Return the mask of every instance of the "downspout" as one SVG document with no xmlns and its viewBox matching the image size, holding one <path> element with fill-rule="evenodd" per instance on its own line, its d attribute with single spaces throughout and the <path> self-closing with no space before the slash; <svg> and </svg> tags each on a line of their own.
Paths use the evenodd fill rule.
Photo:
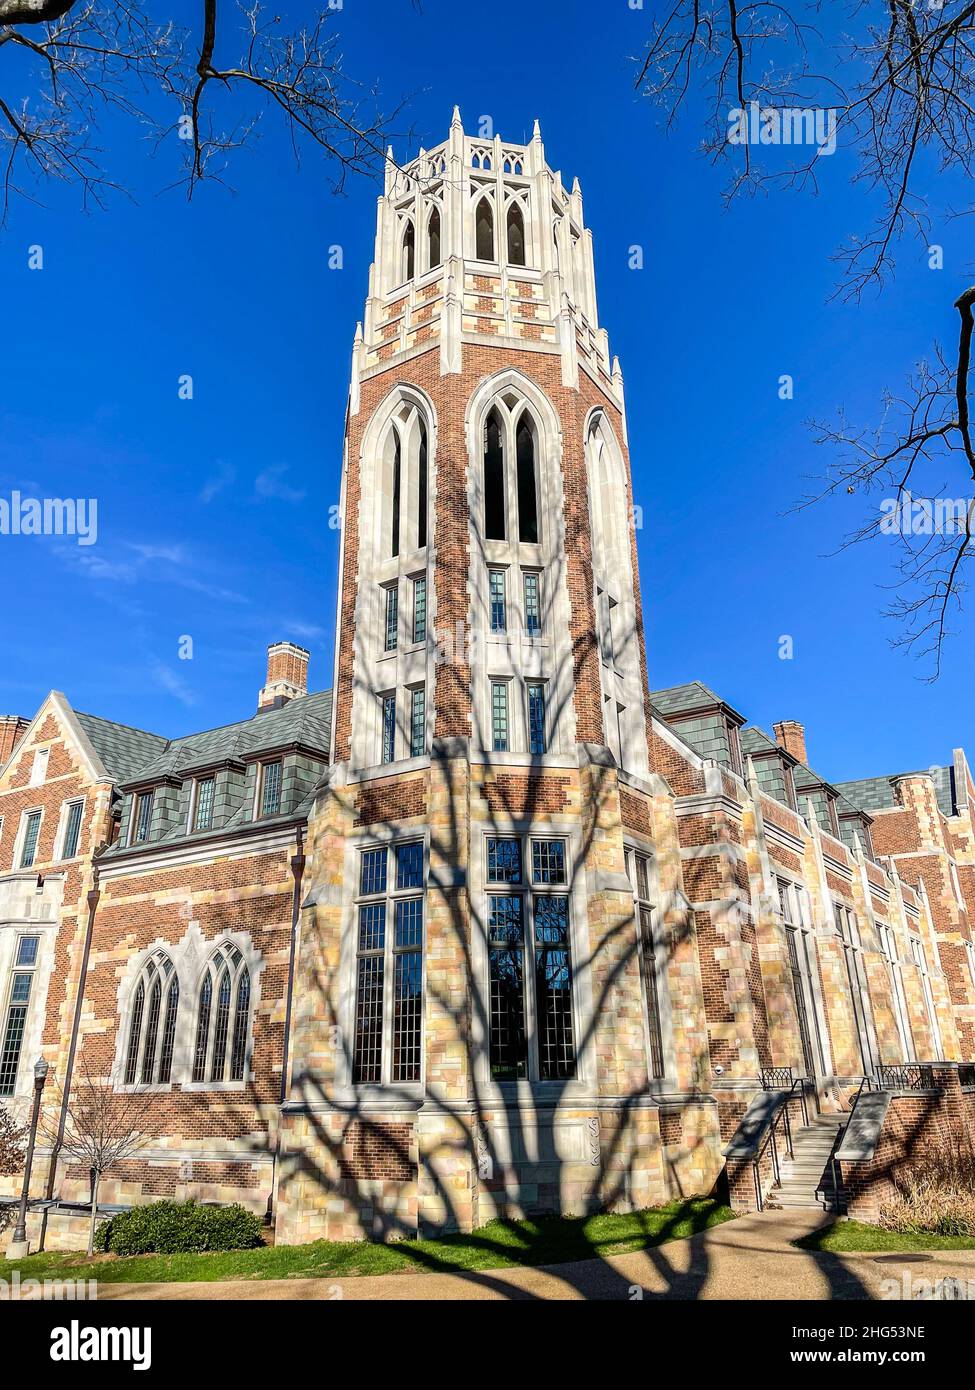
<svg viewBox="0 0 975 1390">
<path fill-rule="evenodd" d="M 66 1126 L 72 1078 L 77 1049 L 93 935 L 95 915 L 100 896 L 99 883 L 99 869 L 97 860 L 93 860 L 92 888 L 87 895 L 88 916 L 80 969 L 77 995 L 65 1072 L 62 1084 L 62 1096 L 57 1133 L 51 1153 L 45 1196 L 49 1202 L 53 1197 L 58 1159 Z M 39 1251 L 43 1251 L 46 1233 L 47 1215 L 46 1209 L 42 1217 L 39 1245 Z"/>
<path fill-rule="evenodd" d="M 293 993 L 296 962 L 297 938 L 301 906 L 301 887 L 306 860 L 303 843 L 303 826 L 298 826 L 296 832 L 296 848 L 290 862 L 294 880 L 287 989 L 279 1107 L 283 1107 L 288 1095 L 289 1084 L 288 1077 L 290 1054 L 290 1039 L 293 1005 Z M 269 1201 L 269 1212 L 273 1213 L 277 1188 L 278 1167 L 281 1151 L 282 1131 L 280 1116 L 276 1138 L 272 1170 L 272 1186 Z"/>
</svg>

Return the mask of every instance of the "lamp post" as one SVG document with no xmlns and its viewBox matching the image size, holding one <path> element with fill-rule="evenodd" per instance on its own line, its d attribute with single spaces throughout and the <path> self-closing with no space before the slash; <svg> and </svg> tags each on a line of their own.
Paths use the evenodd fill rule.
<svg viewBox="0 0 975 1390">
<path fill-rule="evenodd" d="M 26 1220 L 31 1172 L 43 1090 L 49 1070 L 49 1065 L 43 1058 L 39 1058 L 34 1067 L 34 1099 L 29 1139 L 25 1162 L 23 1185 L 17 1222 L 7 1254 L 8 1259 L 22 1258 L 29 1253 L 29 1245 L 26 1234 Z"/>
</svg>

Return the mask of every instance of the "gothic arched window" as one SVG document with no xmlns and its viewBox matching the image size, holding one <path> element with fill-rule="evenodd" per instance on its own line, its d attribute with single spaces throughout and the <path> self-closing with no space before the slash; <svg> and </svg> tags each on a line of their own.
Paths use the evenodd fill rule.
<svg viewBox="0 0 975 1390">
<path fill-rule="evenodd" d="M 493 409 L 486 423 L 484 463 L 484 500 L 485 538 L 489 540 L 502 540 L 506 539 L 504 451 L 502 427 L 497 411 Z"/>
<path fill-rule="evenodd" d="M 390 503 L 389 555 L 396 558 L 399 554 L 400 530 L 400 511 L 402 460 L 402 450 L 399 434 L 394 431 L 394 448 L 392 464 L 392 473 Z"/>
<path fill-rule="evenodd" d="M 441 219 L 439 209 L 434 208 L 430 216 L 428 227 L 428 268 L 432 269 L 441 264 Z"/>
<path fill-rule="evenodd" d="M 523 214 L 517 203 L 512 203 L 509 208 L 507 216 L 507 250 L 508 262 L 513 265 L 526 266 L 525 229 Z"/>
<path fill-rule="evenodd" d="M 539 539 L 535 445 L 535 437 L 529 417 L 526 411 L 519 420 L 516 442 L 519 525 L 519 541 L 537 544 Z"/>
<path fill-rule="evenodd" d="M 208 1082 L 215 1084 L 242 1081 L 245 1077 L 250 1004 L 250 975 L 240 952 L 234 945 L 222 944 L 208 962 L 199 990 L 197 1025 L 192 1079 L 195 1083 Z"/>
<path fill-rule="evenodd" d="M 495 261 L 494 217 L 492 205 L 488 197 L 483 197 L 477 206 L 475 217 L 476 243 L 476 259 L 484 261 Z"/>
<path fill-rule="evenodd" d="M 415 231 L 413 221 L 409 220 L 406 225 L 403 238 L 403 277 L 404 281 L 412 280 L 414 276 L 415 264 Z"/>
<path fill-rule="evenodd" d="M 420 436 L 418 450 L 417 482 L 416 491 L 416 548 L 424 548 L 427 543 L 428 481 L 428 454 L 426 425 L 420 419 Z"/>
<path fill-rule="evenodd" d="M 123 1080 L 125 1085 L 168 1084 L 171 1076 L 179 996 L 178 978 L 171 960 L 163 950 L 154 952 L 141 971 L 135 987 Z"/>
</svg>

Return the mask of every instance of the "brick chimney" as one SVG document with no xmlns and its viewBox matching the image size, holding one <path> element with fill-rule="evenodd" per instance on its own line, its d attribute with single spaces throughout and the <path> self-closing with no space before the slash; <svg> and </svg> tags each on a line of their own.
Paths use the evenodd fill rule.
<svg viewBox="0 0 975 1390">
<path fill-rule="evenodd" d="M 0 716 L 0 765 L 5 763 L 20 742 L 29 726 L 30 721 L 19 716 L 12 715 Z"/>
<path fill-rule="evenodd" d="M 774 732 L 777 743 L 795 758 L 804 764 L 808 763 L 806 748 L 805 732 L 803 724 L 796 721 L 783 721 L 773 725 Z"/>
<path fill-rule="evenodd" d="M 293 643 L 285 641 L 270 645 L 268 649 L 267 672 L 266 682 L 259 694 L 259 710 L 278 708 L 291 700 L 307 694 L 307 676 L 309 652 Z"/>
</svg>

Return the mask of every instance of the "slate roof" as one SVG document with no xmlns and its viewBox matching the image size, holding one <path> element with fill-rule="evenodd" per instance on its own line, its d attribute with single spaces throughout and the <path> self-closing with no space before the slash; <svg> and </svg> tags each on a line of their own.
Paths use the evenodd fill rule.
<svg viewBox="0 0 975 1390">
<path fill-rule="evenodd" d="M 664 717 L 696 708 L 700 706 L 725 703 L 715 692 L 701 682 L 694 681 L 689 683 L 650 692 L 650 701 Z"/>
<path fill-rule="evenodd" d="M 88 714 L 75 712 L 75 717 L 110 775 L 118 784 L 127 781 L 143 766 L 158 755 L 167 745 L 166 737 Z"/>
<path fill-rule="evenodd" d="M 124 779 L 125 783 L 157 780 L 165 776 L 244 757 L 250 754 L 296 743 L 327 753 L 330 745 L 332 692 L 328 690 L 296 698 L 276 709 L 260 711 L 246 720 L 168 741 L 164 740 Z"/>
<path fill-rule="evenodd" d="M 858 807 L 872 814 L 882 810 L 896 808 L 898 804 L 894 789 L 895 782 L 899 776 L 913 775 L 909 773 L 897 773 L 891 775 L 850 781 L 837 784 L 844 796 Z M 955 803 L 953 769 L 949 766 L 936 766 L 919 771 L 921 775 L 931 776 L 935 786 L 940 809 L 947 818 L 955 813 Z"/>
</svg>

